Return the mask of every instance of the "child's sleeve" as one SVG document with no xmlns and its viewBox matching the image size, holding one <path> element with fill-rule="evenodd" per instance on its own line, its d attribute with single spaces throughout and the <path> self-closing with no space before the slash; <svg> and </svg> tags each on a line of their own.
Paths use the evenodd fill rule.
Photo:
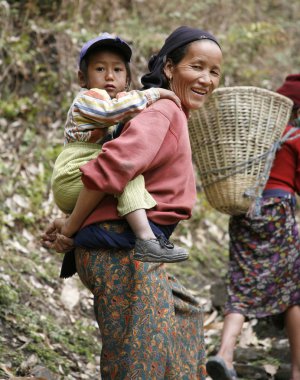
<svg viewBox="0 0 300 380">
<path fill-rule="evenodd" d="M 83 92 L 77 98 L 74 104 L 74 116 L 75 120 L 78 124 L 82 124 L 87 119 L 98 123 L 93 126 L 96 128 L 105 128 L 121 121 L 125 122 L 133 117 L 160 98 L 160 94 L 158 88 L 153 88 L 142 91 L 134 90 L 129 92 L 121 93 L 115 98 L 111 99 L 106 91 L 94 88 Z"/>
</svg>

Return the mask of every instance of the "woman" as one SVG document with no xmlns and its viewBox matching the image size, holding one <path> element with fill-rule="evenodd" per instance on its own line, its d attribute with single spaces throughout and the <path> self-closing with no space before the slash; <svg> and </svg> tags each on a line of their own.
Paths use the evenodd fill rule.
<svg viewBox="0 0 300 380">
<path fill-rule="evenodd" d="M 271 316 L 277 324 L 282 320 L 285 326 L 290 345 L 291 355 L 291 380 L 300 380 L 300 242 L 297 224 L 295 217 L 295 193 L 300 194 L 300 74 L 287 76 L 285 83 L 276 91 L 294 101 L 294 106 L 290 122 L 286 129 L 285 133 L 290 133 L 291 137 L 283 145 L 276 155 L 270 175 L 263 194 L 262 209 L 261 215 L 252 219 L 245 216 L 239 216 L 231 217 L 229 225 L 230 243 L 230 252 L 228 298 L 225 308 L 225 316 L 220 349 L 216 356 L 209 359 L 207 365 L 207 371 L 214 380 L 232 380 L 237 378 L 233 365 L 234 348 L 246 317 L 253 317 L 258 318 Z"/>
<path fill-rule="evenodd" d="M 116 240 L 122 239 L 123 248 L 76 248 L 76 267 L 82 282 L 94 293 L 94 307 L 102 338 L 101 375 L 103 379 L 205 379 L 205 357 L 201 311 L 196 300 L 191 296 L 172 278 L 167 275 L 163 265 L 144 263 L 133 260 L 133 253 L 128 242 L 128 225 L 117 216 L 115 194 L 121 193 L 127 182 L 142 173 L 145 179 L 146 187 L 157 203 L 156 207 L 148 211 L 148 217 L 155 233 L 163 233 L 167 240 L 179 221 L 189 218 L 196 199 L 196 192 L 187 124 L 189 111 L 201 107 L 210 94 L 219 84 L 221 72 L 222 53 L 216 38 L 204 31 L 188 27 L 180 27 L 169 36 L 159 53 L 149 61 L 149 73 L 142 77 L 144 88 L 155 87 L 170 88 L 181 99 L 182 111 L 170 100 L 159 100 L 126 124 L 117 140 L 110 141 L 103 146 L 103 151 L 97 158 L 82 167 L 82 179 L 84 186 L 72 215 L 66 221 L 56 220 L 48 229 L 44 238 L 47 246 L 55 246 L 58 251 L 69 249 L 73 241 L 67 238 L 75 233 L 84 221 L 83 228 L 76 237 L 93 234 L 96 240 L 104 234 Z M 57 241 L 51 243 L 53 232 Z M 101 193 L 110 194 L 101 199 Z M 99 202 L 98 208 L 92 211 Z"/>
</svg>

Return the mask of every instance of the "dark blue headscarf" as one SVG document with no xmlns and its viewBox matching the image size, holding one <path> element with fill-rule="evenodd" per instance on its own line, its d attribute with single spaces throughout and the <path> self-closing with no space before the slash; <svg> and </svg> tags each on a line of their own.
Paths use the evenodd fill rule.
<svg viewBox="0 0 300 380">
<path fill-rule="evenodd" d="M 142 76 L 141 81 L 145 89 L 152 87 L 162 87 L 163 85 L 162 78 L 161 74 L 167 57 L 170 53 L 176 49 L 194 41 L 205 39 L 213 41 L 220 47 L 219 43 L 215 37 L 211 34 L 205 31 L 198 29 L 185 26 L 181 26 L 171 33 L 167 38 L 163 46 L 157 55 L 153 55 L 149 60 L 148 65 L 149 73 Z"/>
</svg>

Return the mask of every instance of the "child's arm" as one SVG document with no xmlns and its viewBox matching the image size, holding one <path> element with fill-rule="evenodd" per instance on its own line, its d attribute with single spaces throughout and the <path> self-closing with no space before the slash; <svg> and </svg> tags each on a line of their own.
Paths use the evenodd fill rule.
<svg viewBox="0 0 300 380">
<path fill-rule="evenodd" d="M 74 102 L 74 113 L 78 115 L 74 117 L 79 124 L 84 124 L 86 119 L 92 120 L 98 123 L 93 126 L 96 128 L 105 128 L 121 121 L 124 122 L 135 116 L 148 106 L 161 98 L 166 98 L 172 100 L 180 107 L 180 100 L 172 91 L 160 88 L 152 88 L 142 91 L 135 90 L 126 93 L 122 93 L 114 99 L 110 99 L 106 91 L 94 88 L 81 93 Z"/>
</svg>

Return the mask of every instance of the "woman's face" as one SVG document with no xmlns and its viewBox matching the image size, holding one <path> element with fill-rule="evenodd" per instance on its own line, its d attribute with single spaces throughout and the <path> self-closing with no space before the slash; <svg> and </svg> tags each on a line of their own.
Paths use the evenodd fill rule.
<svg viewBox="0 0 300 380">
<path fill-rule="evenodd" d="M 180 99 L 183 107 L 187 110 L 197 109 L 201 107 L 215 88 L 219 85 L 221 74 L 222 53 L 217 44 L 209 40 L 203 40 L 199 41 L 196 41 L 190 44 L 184 57 L 177 65 L 172 64 L 172 62 L 168 61 L 165 66 L 164 70 L 165 74 L 170 80 L 170 87 Z"/>
<path fill-rule="evenodd" d="M 128 83 L 127 73 L 125 64 L 121 56 L 113 52 L 107 51 L 99 51 L 101 52 L 96 52 L 89 57 L 88 63 L 87 76 L 87 81 L 83 77 L 82 80 L 86 83 L 81 83 L 81 86 L 89 89 L 94 88 L 102 89 L 106 90 L 111 97 L 112 98 L 116 97 L 117 93 L 124 91 Z"/>
</svg>

